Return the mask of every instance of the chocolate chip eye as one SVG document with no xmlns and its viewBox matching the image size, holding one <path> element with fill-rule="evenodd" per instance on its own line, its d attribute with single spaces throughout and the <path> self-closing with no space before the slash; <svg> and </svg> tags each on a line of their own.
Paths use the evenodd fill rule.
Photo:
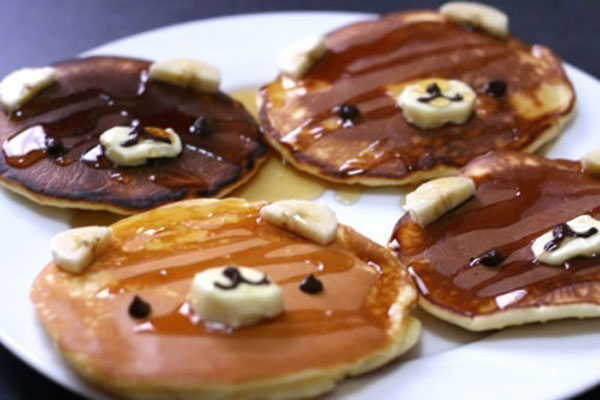
<svg viewBox="0 0 600 400">
<path fill-rule="evenodd" d="M 359 116 L 360 112 L 358 108 L 356 106 L 344 103 L 337 107 L 337 114 L 345 121 L 353 121 Z"/>
<path fill-rule="evenodd" d="M 211 131 L 207 121 L 205 117 L 204 116 L 200 116 L 189 128 L 189 132 L 192 134 L 199 135 L 207 135 L 211 133 Z"/>
<path fill-rule="evenodd" d="M 65 154 L 66 150 L 61 140 L 49 137 L 45 138 L 46 153 L 54 157 L 59 157 Z"/>
<path fill-rule="evenodd" d="M 323 289 L 322 282 L 315 277 L 310 273 L 301 283 L 299 287 L 303 292 L 310 294 L 315 294 L 320 293 Z"/>
<path fill-rule="evenodd" d="M 135 295 L 128 309 L 128 312 L 131 317 L 137 319 L 143 319 L 149 316 L 151 312 L 151 308 L 150 304 L 141 299 L 139 296 Z"/>
<path fill-rule="evenodd" d="M 483 253 L 475 258 L 471 259 L 470 265 L 473 266 L 479 264 L 490 267 L 499 265 L 506 258 L 501 253 L 494 249 L 492 249 Z"/>
<path fill-rule="evenodd" d="M 501 97 L 505 95 L 507 90 L 507 85 L 505 81 L 499 80 L 493 80 L 486 83 L 483 88 L 485 94 L 491 97 Z"/>
</svg>

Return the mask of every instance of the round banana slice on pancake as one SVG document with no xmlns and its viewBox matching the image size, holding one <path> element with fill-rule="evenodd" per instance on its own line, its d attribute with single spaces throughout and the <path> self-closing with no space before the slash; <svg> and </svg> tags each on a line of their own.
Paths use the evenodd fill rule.
<svg viewBox="0 0 600 400">
<path fill-rule="evenodd" d="M 250 203 L 236 199 L 198 199 L 175 203 L 119 221 L 110 227 L 110 235 L 100 226 L 70 231 L 53 239 L 53 262 L 46 266 L 33 285 L 31 296 L 41 321 L 63 355 L 83 378 L 123 397 L 272 399 L 310 397 L 329 391 L 344 377 L 372 370 L 404 353 L 417 342 L 421 324 L 408 313 L 417 303 L 417 291 L 407 271 L 390 252 L 342 224 L 323 206 L 310 202 Z"/>
<path fill-rule="evenodd" d="M 529 46 L 510 36 L 499 34 L 509 23 L 497 13 L 478 18 L 481 13 L 491 13 L 485 8 L 473 8 L 468 3 L 441 11 L 414 11 L 391 14 L 372 21 L 359 22 L 339 29 L 325 36 L 321 44 L 315 40 L 292 45 L 281 54 L 289 56 L 280 63 L 281 75 L 263 88 L 261 116 L 267 140 L 285 159 L 298 168 L 331 181 L 369 185 L 399 185 L 455 174 L 470 160 L 491 150 L 504 149 L 532 152 L 559 134 L 574 110 L 575 94 L 558 58 L 547 48 L 539 45 Z M 290 66 L 294 59 L 298 68 L 294 71 Z M 473 21 L 471 25 L 465 23 L 470 17 Z"/>
<path fill-rule="evenodd" d="M 435 316 L 468 329 L 477 331 L 502 328 L 506 326 L 573 317 L 600 317 L 600 192 L 600 179 L 589 171 L 582 170 L 582 163 L 564 160 L 550 160 L 525 153 L 504 151 L 489 153 L 470 162 L 461 172 L 461 178 L 475 183 L 475 190 L 469 193 L 456 182 L 451 192 L 449 185 L 444 187 L 446 195 L 462 193 L 462 197 L 436 219 L 418 223 L 412 215 L 423 215 L 424 210 L 440 209 L 432 206 L 441 199 L 440 192 L 414 192 L 421 202 L 414 201 L 410 211 L 398 221 L 389 244 L 400 260 L 407 264 L 421 294 L 420 305 Z M 430 201 L 429 208 L 424 207 L 426 195 Z M 433 179 L 427 185 L 437 184 Z"/>
<path fill-rule="evenodd" d="M 0 183 L 9 188 L 37 202 L 56 206 L 108 210 L 119 213 L 134 213 L 177 200 L 199 197 L 220 197 L 249 179 L 263 161 L 266 148 L 260 131 L 252 116 L 239 103 L 218 90 L 221 75 L 215 68 L 199 61 L 187 59 L 168 60 L 154 63 L 133 59 L 110 57 L 92 57 L 55 64 L 51 67 L 20 70 L 6 77 L 0 85 Z"/>
</svg>

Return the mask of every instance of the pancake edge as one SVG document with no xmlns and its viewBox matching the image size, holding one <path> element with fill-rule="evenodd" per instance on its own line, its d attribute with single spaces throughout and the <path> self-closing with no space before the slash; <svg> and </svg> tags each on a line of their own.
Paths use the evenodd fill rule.
<svg viewBox="0 0 600 400">
<path fill-rule="evenodd" d="M 420 296 L 419 301 L 419 307 L 435 317 L 468 330 L 477 332 L 502 329 L 511 326 L 516 326 L 534 323 L 544 323 L 548 321 L 573 318 L 583 319 L 587 318 L 600 317 L 600 304 L 596 303 L 583 302 L 571 304 L 557 305 L 532 306 L 514 309 L 509 308 L 503 311 L 499 311 L 486 315 L 480 315 L 472 317 L 465 316 L 461 314 L 439 306 L 432 302 L 424 296 Z"/>
<path fill-rule="evenodd" d="M 200 384 L 177 389 L 157 381 L 151 386 L 144 387 L 126 382 L 110 383 L 100 378 L 89 367 L 84 355 L 76 353 L 61 353 L 68 362 L 86 381 L 110 393 L 130 399 L 151 400 L 157 400 L 177 398 L 182 400 L 203 399 L 222 399 L 251 400 L 268 399 L 272 400 L 281 399 L 295 399 L 312 398 L 333 391 L 337 384 L 346 378 L 366 373 L 387 363 L 407 352 L 418 342 L 421 330 L 421 323 L 415 317 L 408 317 L 405 322 L 396 340 L 387 347 L 368 357 L 361 359 L 355 363 L 327 369 L 312 369 L 276 378 L 247 382 L 242 384 L 228 385 Z"/>
<path fill-rule="evenodd" d="M 82 200 L 70 200 L 62 197 L 45 195 L 28 188 L 23 184 L 14 180 L 6 178 L 0 174 L 0 185 L 9 190 L 33 202 L 43 206 L 49 206 L 66 209 L 77 209 L 97 211 L 107 211 L 121 215 L 132 215 L 148 211 L 155 208 L 164 206 L 171 203 L 157 204 L 148 208 L 138 209 L 122 207 L 112 203 L 104 202 L 97 202 Z M 221 198 L 245 184 L 255 175 L 263 164 L 267 161 L 269 154 L 266 150 L 265 153 L 254 159 L 254 164 L 252 169 L 246 172 L 244 176 L 228 185 L 221 187 L 219 191 L 213 195 L 205 198 Z M 189 199 L 182 199 L 172 203 L 184 201 Z"/>
</svg>

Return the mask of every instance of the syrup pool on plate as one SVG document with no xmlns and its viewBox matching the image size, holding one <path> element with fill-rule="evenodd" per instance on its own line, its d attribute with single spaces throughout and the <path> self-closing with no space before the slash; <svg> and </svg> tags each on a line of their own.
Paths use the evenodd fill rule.
<svg viewBox="0 0 600 400">
<path fill-rule="evenodd" d="M 327 183 L 293 168 L 275 156 L 271 156 L 252 179 L 246 184 L 232 193 L 232 197 L 240 197 L 250 201 L 262 200 L 273 201 L 292 198 L 297 199 L 311 200 L 320 197 L 328 187 L 335 191 L 335 199 L 342 204 L 352 204 L 358 201 L 363 191 L 363 187 L 331 183 Z M 248 88 L 234 91 L 230 93 L 231 96 L 241 102 L 254 117 L 258 119 L 257 98 L 258 89 Z"/>
</svg>

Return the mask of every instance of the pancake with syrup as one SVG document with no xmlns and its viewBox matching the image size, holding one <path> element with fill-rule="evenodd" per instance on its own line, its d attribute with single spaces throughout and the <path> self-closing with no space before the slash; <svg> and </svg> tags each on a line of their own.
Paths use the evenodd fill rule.
<svg viewBox="0 0 600 400">
<path fill-rule="evenodd" d="M 338 224 L 332 242 L 322 246 L 259 218 L 264 202 L 249 203 L 238 199 L 212 200 L 197 199 L 172 204 L 124 219 L 112 225 L 112 239 L 81 275 L 73 275 L 50 263 L 35 280 L 31 295 L 40 319 L 61 353 L 81 376 L 102 388 L 125 397 L 230 398 L 246 399 L 311 397 L 330 390 L 344 377 L 364 373 L 392 360 L 414 345 L 419 336 L 420 323 L 408 314 L 417 301 L 417 292 L 408 273 L 388 249 L 374 243 L 348 227 Z M 230 330 L 216 329 L 202 323 L 190 309 L 188 293 L 192 279 L 198 272 L 221 265 L 241 265 L 262 271 L 283 290 L 284 310 L 279 316 Z M 323 285 L 320 293 L 300 290 L 309 273 Z M 129 314 L 134 303 L 138 306 L 152 306 L 148 317 L 134 318 Z M 135 295 L 144 301 L 136 304 Z"/>
<path fill-rule="evenodd" d="M 282 74 L 263 88 L 261 116 L 268 142 L 289 162 L 297 168 L 331 181 L 369 185 L 401 185 L 458 173 L 461 167 L 475 157 L 497 149 L 521 150 L 532 152 L 558 135 L 574 111 L 575 94 L 558 58 L 548 48 L 538 45 L 529 46 L 510 36 L 499 38 L 477 29 L 453 22 L 438 11 L 411 11 L 386 15 L 377 19 L 348 25 L 324 36 L 326 50 L 300 78 Z M 423 129 L 408 122 L 396 100 L 408 85 L 428 78 L 442 78 L 462 81 L 471 87 L 476 96 L 473 112 L 464 124 L 447 124 L 431 129 Z"/>
<path fill-rule="evenodd" d="M 573 317 L 600 317 L 600 257 L 596 254 L 574 257 L 556 266 L 535 258 L 531 244 L 546 232 L 557 232 L 556 228 L 583 214 L 600 219 L 600 178 L 582 170 L 582 163 L 565 160 L 550 160 L 537 156 L 516 152 L 493 152 L 469 162 L 460 175 L 474 180 L 476 187 L 474 196 L 438 219 L 424 226 L 417 224 L 409 214 L 404 215 L 396 225 L 389 245 L 403 263 L 407 264 L 421 294 L 420 305 L 433 315 L 471 330 L 486 330 L 521 324 Z"/>
<path fill-rule="evenodd" d="M 135 59 L 108 57 L 92 57 L 55 64 L 57 80 L 19 108 L 11 112 L 0 110 L 0 184 L 39 203 L 62 207 L 109 210 L 118 213 L 130 214 L 177 200 L 200 197 L 221 197 L 249 179 L 264 159 L 265 147 L 261 133 L 253 118 L 240 103 L 220 91 L 204 92 L 148 79 L 149 62 Z M 181 152 L 177 157 L 154 159 L 141 166 L 119 167 L 108 160 L 98 140 L 102 133 L 116 126 L 172 128 L 181 138 Z"/>
</svg>

